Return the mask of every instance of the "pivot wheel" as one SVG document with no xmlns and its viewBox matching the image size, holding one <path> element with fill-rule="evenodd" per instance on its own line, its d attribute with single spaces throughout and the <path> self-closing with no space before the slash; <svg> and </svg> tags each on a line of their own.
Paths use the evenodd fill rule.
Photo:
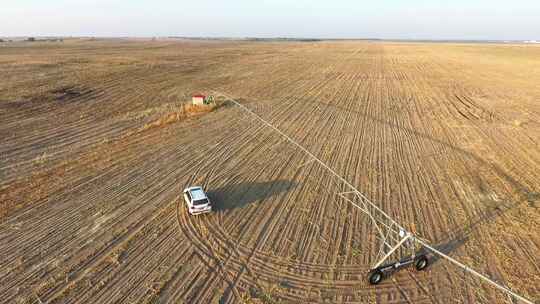
<svg viewBox="0 0 540 304">
<path fill-rule="evenodd" d="M 416 260 L 415 262 L 415 266 L 418 271 L 420 271 L 426 268 L 429 264 L 428 258 L 424 255 L 420 255 Z"/>
<path fill-rule="evenodd" d="M 383 272 L 381 270 L 377 269 L 375 269 L 370 272 L 368 276 L 369 282 L 372 285 L 376 285 L 380 283 L 383 280 L 384 276 Z"/>
</svg>

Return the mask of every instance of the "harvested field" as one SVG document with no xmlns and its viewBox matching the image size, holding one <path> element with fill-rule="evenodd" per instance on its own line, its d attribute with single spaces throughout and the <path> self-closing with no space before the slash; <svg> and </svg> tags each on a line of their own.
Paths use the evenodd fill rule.
<svg viewBox="0 0 540 304">
<path fill-rule="evenodd" d="M 369 218 L 336 195 L 347 188 L 305 154 L 238 107 L 226 102 L 209 110 L 185 109 L 192 93 L 217 91 L 233 97 L 316 155 L 407 228 L 415 230 L 437 248 L 533 301 L 540 301 L 540 47 L 519 45 L 387 43 L 344 41 L 306 43 L 290 42 L 273 43 L 164 40 L 160 41 L 96 40 L 73 39 L 60 43 L 13 43 L 0 49 L 0 303 L 496 303 L 511 303 L 504 294 L 443 260 L 435 259 L 426 271 L 400 270 L 375 287 L 368 284 L 365 278 L 379 247 Z M 190 217 L 181 198 L 182 188 L 195 184 L 204 186 L 218 209 L 209 215 Z"/>
</svg>

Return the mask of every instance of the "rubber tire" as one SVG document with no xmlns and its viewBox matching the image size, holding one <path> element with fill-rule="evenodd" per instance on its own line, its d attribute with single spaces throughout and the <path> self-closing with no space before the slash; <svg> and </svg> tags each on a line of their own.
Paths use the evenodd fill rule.
<svg viewBox="0 0 540 304">
<path fill-rule="evenodd" d="M 375 269 L 370 272 L 368 276 L 368 280 L 371 285 L 376 285 L 380 283 L 383 279 L 384 278 L 384 274 L 381 270 L 377 269 Z"/>
<path fill-rule="evenodd" d="M 429 261 L 427 257 L 428 256 L 422 255 L 418 257 L 417 258 L 415 262 L 415 266 L 416 270 L 421 271 L 425 269 L 429 264 Z"/>
</svg>

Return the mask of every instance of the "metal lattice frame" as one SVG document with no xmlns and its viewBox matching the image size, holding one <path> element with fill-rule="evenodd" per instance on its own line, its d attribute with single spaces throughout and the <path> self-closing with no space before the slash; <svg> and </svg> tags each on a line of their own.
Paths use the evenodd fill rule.
<svg viewBox="0 0 540 304">
<path fill-rule="evenodd" d="M 357 191 L 339 192 L 338 196 L 359 209 L 369 217 L 376 230 L 376 236 L 381 242 L 376 258 L 376 262 L 370 268 L 375 269 L 380 266 L 400 249 L 413 257 L 415 256 L 417 244 L 414 240 L 414 235 L 409 232 L 378 207 L 372 203 L 363 195 Z"/>
</svg>

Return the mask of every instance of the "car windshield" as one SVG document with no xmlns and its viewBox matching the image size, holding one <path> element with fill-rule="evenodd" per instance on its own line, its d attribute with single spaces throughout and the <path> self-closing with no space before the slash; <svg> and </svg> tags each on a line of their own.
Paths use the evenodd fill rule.
<svg viewBox="0 0 540 304">
<path fill-rule="evenodd" d="M 209 202 L 208 199 L 200 199 L 202 200 L 197 200 L 193 201 L 193 204 L 196 205 L 204 205 L 208 203 Z"/>
<path fill-rule="evenodd" d="M 207 198 L 204 192 L 201 188 L 195 188 L 190 191 L 192 196 L 193 200 L 201 200 Z"/>
</svg>

